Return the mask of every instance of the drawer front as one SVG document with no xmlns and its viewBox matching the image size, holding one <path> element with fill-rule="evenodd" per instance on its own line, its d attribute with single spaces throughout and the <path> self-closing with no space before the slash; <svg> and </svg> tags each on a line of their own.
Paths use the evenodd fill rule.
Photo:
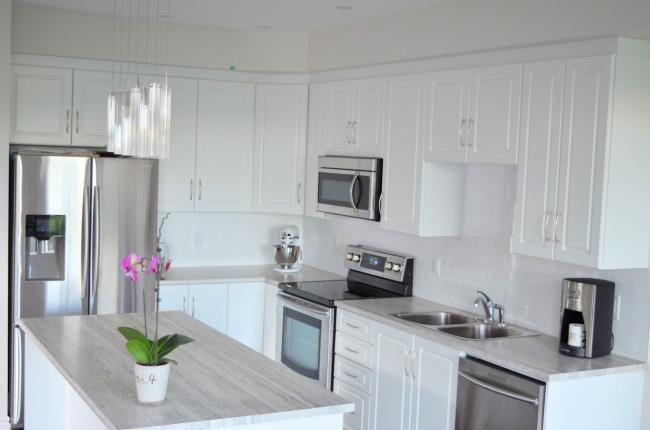
<svg viewBox="0 0 650 430">
<path fill-rule="evenodd" d="M 339 331 L 362 340 L 371 344 L 373 344 L 373 327 L 372 322 L 348 312 L 342 311 L 337 314 L 337 331 Z"/>
<path fill-rule="evenodd" d="M 373 370 L 374 361 L 373 346 L 353 337 L 347 335 L 341 332 L 337 332 L 335 343 L 335 352 L 340 355 L 356 363 Z"/>
<path fill-rule="evenodd" d="M 355 404 L 355 411 L 344 415 L 344 430 L 369 430 L 369 420 L 370 414 L 371 396 L 335 378 L 333 385 L 333 392 L 345 399 Z"/>
<path fill-rule="evenodd" d="M 373 371 L 349 360 L 340 355 L 336 355 L 334 365 L 334 377 L 369 394 L 372 392 Z"/>
</svg>

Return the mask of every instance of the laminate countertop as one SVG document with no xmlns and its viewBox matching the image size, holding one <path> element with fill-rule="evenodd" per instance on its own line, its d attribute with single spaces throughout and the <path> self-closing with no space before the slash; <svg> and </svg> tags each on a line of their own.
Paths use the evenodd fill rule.
<svg viewBox="0 0 650 430">
<path fill-rule="evenodd" d="M 178 361 L 178 365 L 172 366 L 166 403 L 156 406 L 143 406 L 136 403 L 133 362 L 124 347 L 125 341 L 115 328 L 123 325 L 142 328 L 142 314 L 74 316 L 22 319 L 18 324 L 35 343 L 92 410 L 109 429 L 179 428 L 174 425 L 192 423 L 192 428 L 225 427 L 346 413 L 353 411 L 354 405 L 286 367 L 269 359 L 181 312 L 161 312 L 160 317 L 160 330 L 161 334 L 180 333 L 192 337 L 195 341 L 176 350 L 169 356 Z"/>
<path fill-rule="evenodd" d="M 251 265 L 249 266 L 224 266 L 202 267 L 184 267 L 172 268 L 166 275 L 163 284 L 193 284 L 210 283 L 231 282 L 235 283 L 240 282 L 265 282 L 276 286 L 282 282 L 304 282 L 313 281 L 336 280 L 344 279 L 344 277 L 336 274 L 318 269 L 304 264 L 301 271 L 293 273 L 282 273 L 274 271 L 274 265 Z"/>
<path fill-rule="evenodd" d="M 451 311 L 467 315 L 468 313 L 445 305 L 414 297 L 399 297 L 401 298 L 337 301 L 336 305 L 339 310 L 348 311 L 405 331 L 494 364 L 542 381 L 554 381 L 616 373 L 643 371 L 647 368 L 645 363 L 613 354 L 603 357 L 591 359 L 576 358 L 563 355 L 558 352 L 559 338 L 539 333 L 533 336 L 480 340 L 465 340 L 442 333 L 435 329 L 400 319 L 391 314 L 408 312 Z"/>
</svg>

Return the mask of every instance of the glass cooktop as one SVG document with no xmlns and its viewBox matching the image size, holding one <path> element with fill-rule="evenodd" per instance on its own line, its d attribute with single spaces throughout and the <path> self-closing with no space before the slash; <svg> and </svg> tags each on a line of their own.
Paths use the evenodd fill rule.
<svg viewBox="0 0 650 430">
<path fill-rule="evenodd" d="M 279 288 L 289 294 L 329 307 L 334 307 L 334 302 L 338 300 L 345 300 L 373 298 L 399 297 L 399 294 L 352 280 L 348 279 L 344 280 L 317 281 L 305 282 L 280 283 Z"/>
</svg>

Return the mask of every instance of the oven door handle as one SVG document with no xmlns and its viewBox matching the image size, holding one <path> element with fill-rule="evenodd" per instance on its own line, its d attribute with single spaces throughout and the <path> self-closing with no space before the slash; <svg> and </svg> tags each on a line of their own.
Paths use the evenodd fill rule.
<svg viewBox="0 0 650 430">
<path fill-rule="evenodd" d="M 523 395 L 507 390 L 497 387 L 477 378 L 469 375 L 461 371 L 458 371 L 458 375 L 469 382 L 474 384 L 487 390 L 503 396 L 524 402 L 539 406 L 539 399 Z"/>
<path fill-rule="evenodd" d="M 350 184 L 349 191 L 349 197 L 350 203 L 353 209 L 358 216 L 358 210 L 359 212 L 357 205 L 354 200 L 354 188 L 359 178 L 360 174 L 361 173 L 357 171 L 354 175 Z"/>
<path fill-rule="evenodd" d="M 308 302 L 298 299 L 289 296 L 284 294 L 278 294 L 278 299 L 293 308 L 300 311 L 326 317 L 330 315 L 329 311 L 322 310 L 314 305 Z"/>
</svg>

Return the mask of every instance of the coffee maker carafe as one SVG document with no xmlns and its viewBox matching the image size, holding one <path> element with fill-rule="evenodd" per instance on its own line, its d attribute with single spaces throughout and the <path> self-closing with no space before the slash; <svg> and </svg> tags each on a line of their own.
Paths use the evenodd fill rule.
<svg viewBox="0 0 650 430">
<path fill-rule="evenodd" d="M 613 321 L 615 284 L 609 281 L 589 278 L 568 278 L 563 280 L 562 305 L 562 311 L 559 352 L 563 354 L 576 357 L 593 358 L 608 355 L 613 347 L 613 338 L 612 327 Z"/>
</svg>

